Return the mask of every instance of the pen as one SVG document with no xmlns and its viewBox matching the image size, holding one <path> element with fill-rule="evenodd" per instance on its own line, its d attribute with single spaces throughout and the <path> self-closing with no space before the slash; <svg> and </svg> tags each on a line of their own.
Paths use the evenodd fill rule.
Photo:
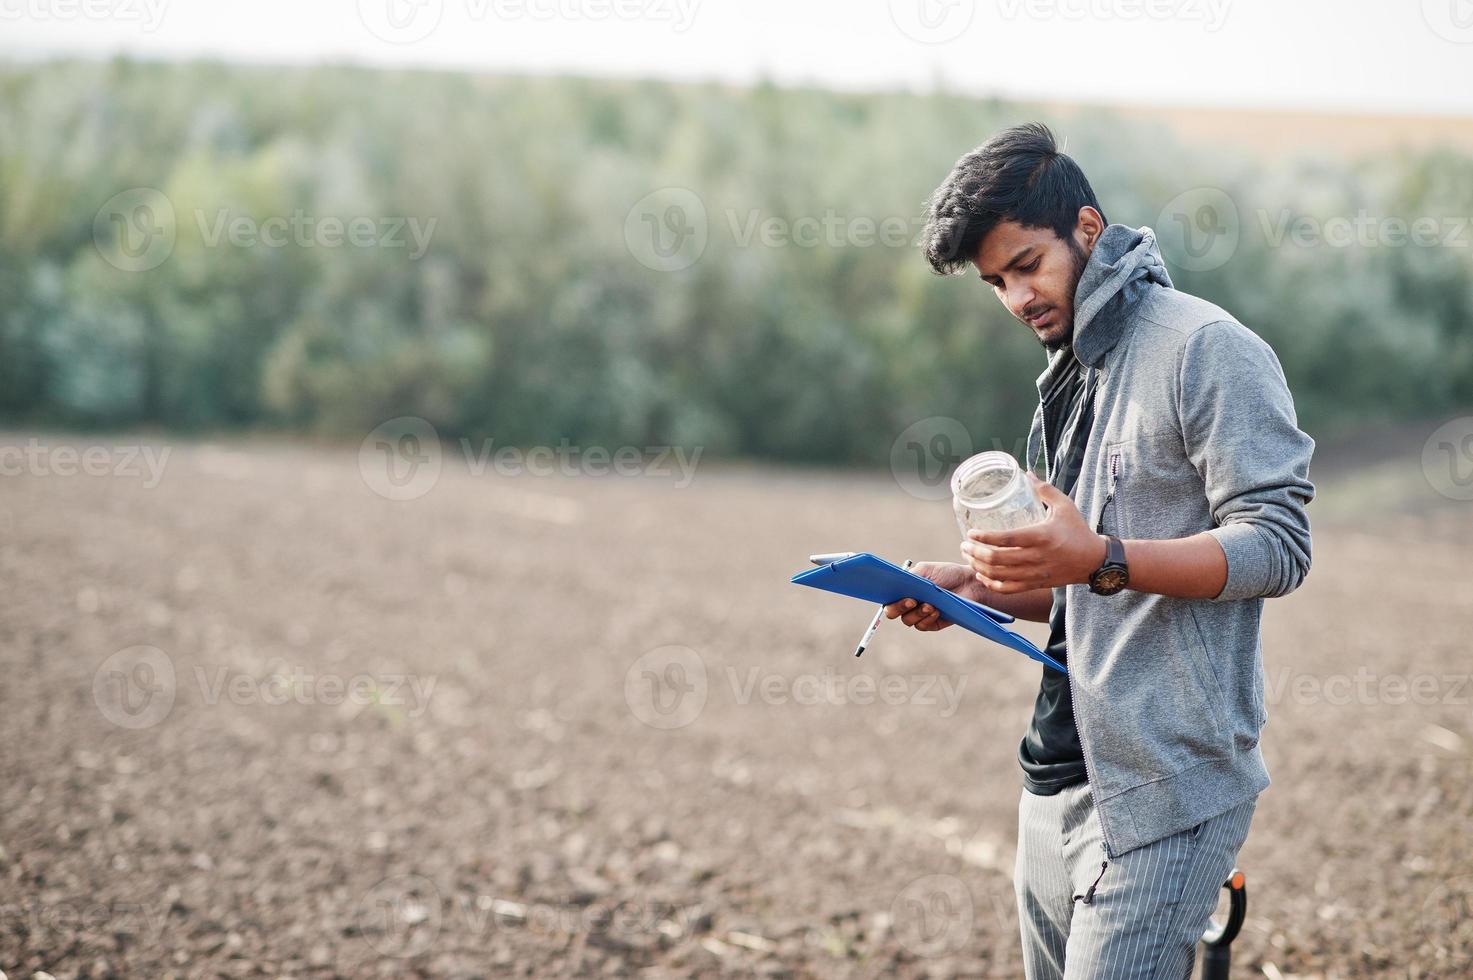
<svg viewBox="0 0 1473 980">
<path fill-rule="evenodd" d="M 859 643 L 853 656 L 858 657 L 862 654 L 873 637 L 884 615 L 885 605 L 881 604 L 874 617 Z M 907 558 L 901 567 L 908 570 L 915 563 Z"/>
<path fill-rule="evenodd" d="M 842 552 L 840 553 L 830 553 L 810 555 L 809 559 L 812 564 L 820 566 L 827 565 L 846 558 L 855 557 L 857 553 L 853 552 Z"/>
</svg>

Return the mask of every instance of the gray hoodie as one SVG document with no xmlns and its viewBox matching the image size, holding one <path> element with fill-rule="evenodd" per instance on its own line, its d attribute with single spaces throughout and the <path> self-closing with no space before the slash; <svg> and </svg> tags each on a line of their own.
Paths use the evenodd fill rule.
<svg viewBox="0 0 1473 980">
<path fill-rule="evenodd" d="M 1298 428 L 1293 402 L 1277 358 L 1266 343 L 1219 307 L 1173 288 L 1150 229 L 1111 224 L 1096 243 L 1076 290 L 1073 347 L 1057 353 L 1038 380 L 1040 403 L 1028 440 L 1028 460 L 1038 458 L 1042 435 L 1042 407 L 1071 356 L 1097 372 L 1096 417 L 1072 498 L 1094 528 L 1127 539 L 1173 539 L 1206 532 L 1217 538 L 1228 560 L 1227 584 L 1215 599 L 1181 599 L 1133 591 L 1099 597 L 1083 585 L 1067 586 L 1068 661 L 1076 721 L 1107 854 L 1112 857 L 1200 823 L 1262 792 L 1271 782 L 1258 743 L 1266 715 L 1259 627 L 1263 598 L 1286 595 L 1301 584 L 1311 565 L 1311 541 L 1306 506 L 1315 493 L 1308 474 L 1314 441 Z"/>
</svg>

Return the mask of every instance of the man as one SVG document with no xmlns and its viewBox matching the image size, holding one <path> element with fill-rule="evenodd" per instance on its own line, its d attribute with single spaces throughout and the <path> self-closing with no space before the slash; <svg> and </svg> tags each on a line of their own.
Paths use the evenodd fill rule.
<svg viewBox="0 0 1473 980">
<path fill-rule="evenodd" d="M 1173 288 L 1150 229 L 1108 224 L 1088 181 L 1041 124 L 1007 129 L 961 159 L 931 199 L 923 245 L 933 269 L 946 274 L 971 266 L 1049 353 L 1027 446 L 1029 468 L 1042 461 L 1048 482 L 1027 474 L 1049 511 L 1043 523 L 1007 532 L 971 532 L 961 548 L 966 564 L 926 563 L 915 570 L 953 591 L 1049 628 L 1048 650 L 1069 672 L 1045 668 L 1032 722 L 1017 751 L 1023 774 L 1015 880 L 1027 978 L 1182 978 L 1191 975 L 1196 946 L 1248 832 L 1257 797 L 1270 783 L 1258 742 L 1265 721 L 1259 625 L 1263 599 L 1293 592 L 1310 569 L 1311 539 L 1305 509 L 1315 492 L 1307 477 L 1314 441 L 1299 429 L 1284 375 L 1271 348 L 1221 308 Z M 925 632 L 947 627 L 934 608 L 911 599 L 887 607 L 888 616 Z"/>
</svg>

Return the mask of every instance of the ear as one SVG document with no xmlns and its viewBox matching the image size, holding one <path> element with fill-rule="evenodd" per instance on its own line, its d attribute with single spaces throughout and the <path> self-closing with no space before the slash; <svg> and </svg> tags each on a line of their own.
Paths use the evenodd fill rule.
<svg viewBox="0 0 1473 980">
<path fill-rule="evenodd" d="M 1087 205 L 1079 209 L 1076 225 L 1076 233 L 1081 237 L 1083 245 L 1086 251 L 1091 250 L 1105 228 L 1104 218 L 1096 208 Z"/>
</svg>

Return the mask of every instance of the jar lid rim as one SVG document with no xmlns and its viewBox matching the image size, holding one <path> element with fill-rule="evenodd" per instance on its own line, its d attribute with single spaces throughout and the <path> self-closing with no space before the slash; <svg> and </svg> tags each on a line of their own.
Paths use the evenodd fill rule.
<svg viewBox="0 0 1473 980">
<path fill-rule="evenodd" d="M 953 496 L 982 506 L 998 502 L 1009 492 L 1021 470 L 1021 466 L 1011 454 L 1000 450 L 991 450 L 976 454 L 961 463 L 954 472 L 951 482 Z M 993 492 L 977 497 L 963 495 L 960 488 L 962 480 L 983 469 L 1004 469 L 1011 473 L 1012 477 L 1005 486 Z"/>
</svg>

